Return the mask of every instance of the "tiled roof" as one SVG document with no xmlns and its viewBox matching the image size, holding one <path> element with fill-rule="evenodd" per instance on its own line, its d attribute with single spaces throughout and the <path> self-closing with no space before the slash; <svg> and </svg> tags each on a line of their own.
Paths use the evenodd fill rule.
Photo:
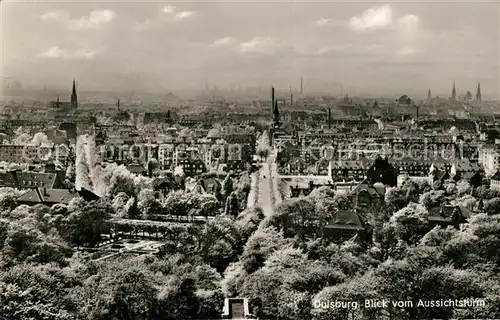
<svg viewBox="0 0 500 320">
<path fill-rule="evenodd" d="M 200 184 L 204 190 L 205 191 L 211 190 L 216 191 L 220 190 L 222 187 L 221 183 L 216 179 L 212 178 L 208 178 L 200 180 Z"/>
<path fill-rule="evenodd" d="M 362 191 L 367 191 L 370 195 L 371 196 L 376 197 L 380 197 L 385 195 L 380 194 L 378 189 L 369 184 L 367 180 L 365 179 L 353 189 L 350 193 L 352 195 L 357 194 Z"/>
<path fill-rule="evenodd" d="M 17 199 L 19 203 L 31 203 L 35 204 L 48 203 L 60 203 L 67 204 L 74 198 L 78 196 L 77 192 L 73 193 L 66 189 L 47 189 L 40 188 L 36 189 L 32 189 Z"/>
<path fill-rule="evenodd" d="M 131 173 L 140 174 L 141 174 L 147 171 L 142 165 L 136 164 L 132 164 L 128 166 L 127 165 L 127 170 L 131 172 Z"/>
<path fill-rule="evenodd" d="M 331 162 L 332 168 L 333 170 L 344 169 L 367 169 L 370 163 L 366 160 L 361 159 L 356 161 L 352 160 L 332 161 Z"/>
<path fill-rule="evenodd" d="M 56 183 L 56 173 L 43 173 L 33 172 L 13 171 L 8 172 L 4 172 L 0 173 L 0 186 L 8 187 L 29 188 L 34 187 L 38 187 L 53 188 Z"/>
<path fill-rule="evenodd" d="M 352 211 L 337 211 L 334 215 L 333 219 L 329 221 L 325 227 L 328 228 L 351 229 L 352 230 L 364 230 L 365 228 L 359 216 L 356 212 Z"/>
<path fill-rule="evenodd" d="M 440 207 L 434 207 L 427 210 L 429 214 L 428 219 L 430 221 L 451 222 L 453 217 L 453 213 L 457 210 L 465 218 L 471 217 L 472 211 L 466 208 L 467 207 L 459 206 L 445 205 Z"/>
</svg>

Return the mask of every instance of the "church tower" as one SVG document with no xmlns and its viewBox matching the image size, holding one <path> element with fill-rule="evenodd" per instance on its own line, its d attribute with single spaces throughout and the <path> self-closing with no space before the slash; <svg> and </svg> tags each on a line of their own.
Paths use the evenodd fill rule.
<svg viewBox="0 0 500 320">
<path fill-rule="evenodd" d="M 453 102 L 457 101 L 456 100 L 456 93 L 455 80 L 453 83 L 452 96 L 452 98 L 451 96 Z"/>
<path fill-rule="evenodd" d="M 76 87 L 75 79 L 73 79 L 73 84 L 71 98 L 71 107 L 72 109 L 76 109 L 78 104 L 77 100 Z"/>
<path fill-rule="evenodd" d="M 481 99 L 481 94 L 480 83 L 478 83 L 476 97 L 476 101 L 479 101 L 480 103 Z"/>
<path fill-rule="evenodd" d="M 431 90 L 429 87 L 428 93 L 428 97 L 427 97 L 430 101 L 431 97 Z"/>
</svg>

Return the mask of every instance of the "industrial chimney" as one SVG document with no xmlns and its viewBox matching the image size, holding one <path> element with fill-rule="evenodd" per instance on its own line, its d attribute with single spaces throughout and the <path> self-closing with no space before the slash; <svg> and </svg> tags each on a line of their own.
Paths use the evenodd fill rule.
<svg viewBox="0 0 500 320">
<path fill-rule="evenodd" d="M 331 130 L 331 108 L 329 108 L 328 111 L 328 129 Z"/>
<path fill-rule="evenodd" d="M 275 91 L 273 86 L 272 85 L 271 92 L 271 100 L 272 98 L 271 102 L 272 112 L 274 112 L 275 95 Z"/>
</svg>

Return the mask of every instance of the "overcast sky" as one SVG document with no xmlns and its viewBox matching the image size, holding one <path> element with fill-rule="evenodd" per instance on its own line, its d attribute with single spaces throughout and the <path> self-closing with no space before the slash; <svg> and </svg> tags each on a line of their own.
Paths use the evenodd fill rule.
<svg viewBox="0 0 500 320">
<path fill-rule="evenodd" d="M 204 89 L 206 80 L 221 87 L 232 85 L 268 85 L 272 83 L 286 90 L 289 84 L 298 89 L 302 74 L 307 88 L 327 90 L 338 93 L 342 84 L 345 91 L 354 90 L 384 94 L 411 93 L 426 95 L 429 87 L 434 94 L 449 95 L 455 80 L 459 95 L 469 90 L 475 95 L 477 81 L 481 82 L 483 95 L 498 98 L 500 90 L 499 76 L 500 10 L 499 2 L 468 3 L 458 2 L 352 2 L 271 2 L 147 2 L 90 2 L 66 0 L 62 2 L 2 2 L 2 55 L 3 77 L 17 77 L 26 87 L 31 85 L 60 87 L 69 86 L 73 77 L 77 79 L 80 89 L 127 90 L 137 86 L 137 90 L 174 90 L 188 87 Z"/>
</svg>

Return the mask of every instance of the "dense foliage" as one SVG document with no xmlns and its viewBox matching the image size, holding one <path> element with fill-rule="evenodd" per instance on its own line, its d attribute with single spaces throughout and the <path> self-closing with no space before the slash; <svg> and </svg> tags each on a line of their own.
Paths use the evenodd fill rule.
<svg viewBox="0 0 500 320">
<path fill-rule="evenodd" d="M 447 181 L 433 186 L 406 182 L 401 187 L 389 189 L 383 202 L 362 213 L 363 220 L 373 228 L 373 243 L 367 243 L 354 239 L 339 243 L 308 237 L 293 229 L 290 222 L 326 224 L 339 211 L 354 210 L 352 198 L 327 188 L 318 188 L 305 198 L 286 200 L 279 205 L 272 216 L 266 217 L 258 206 L 240 211 L 250 183 L 248 176 L 235 181 L 225 181 L 224 193 L 230 191 L 224 202 L 211 195 L 172 191 L 162 203 L 150 188 L 134 188 L 115 183 L 116 189 L 99 201 L 87 202 L 77 197 L 69 205 L 59 204 L 50 208 L 43 206 L 18 206 L 15 200 L 19 193 L 14 190 L 2 190 L 0 201 L 0 314 L 12 320 L 39 319 L 102 319 L 211 319 L 221 317 L 224 296 L 248 297 L 253 312 L 257 317 L 267 319 L 351 319 L 496 318 L 500 313 L 500 195 L 486 185 L 476 189 L 462 182 Z M 163 243 L 157 255 L 120 255 L 104 260 L 93 260 L 93 255 L 81 249 L 100 243 L 103 236 L 115 232 L 146 235 Z M 315 308 L 316 301 L 363 301 L 367 299 L 409 301 L 480 298 L 486 302 L 482 307 L 456 308 L 446 307 L 353 309 Z M 429 221 L 430 209 L 447 203 L 469 208 L 473 212 L 458 228 L 433 226 Z M 156 216 L 174 214 L 187 216 L 201 215 L 204 223 L 169 222 L 150 220 Z"/>
</svg>

